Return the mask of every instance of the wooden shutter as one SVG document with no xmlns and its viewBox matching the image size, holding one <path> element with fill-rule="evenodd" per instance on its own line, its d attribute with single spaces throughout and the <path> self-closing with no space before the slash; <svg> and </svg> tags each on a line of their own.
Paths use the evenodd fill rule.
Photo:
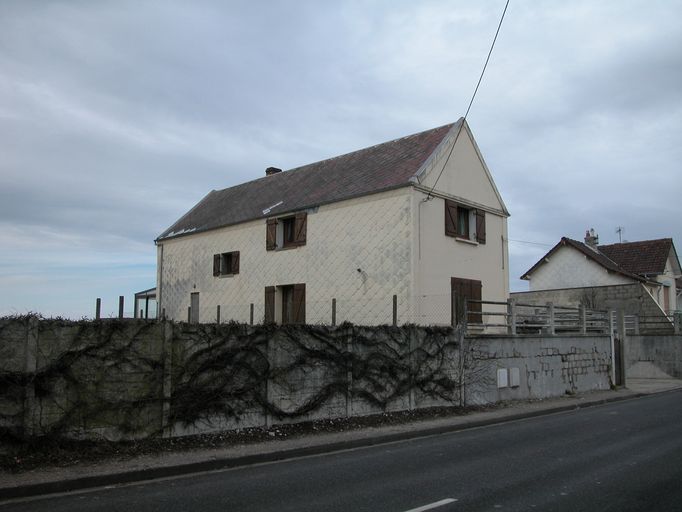
<svg viewBox="0 0 682 512">
<path fill-rule="evenodd" d="M 293 314 L 291 318 L 293 323 L 304 324 L 305 322 L 305 284 L 294 284 L 293 287 Z"/>
<path fill-rule="evenodd" d="M 481 281 L 475 280 L 456 278 L 451 278 L 451 299 L 454 303 L 453 308 L 455 316 L 455 324 L 461 323 L 464 317 L 464 304 L 467 299 L 476 300 L 481 300 L 482 294 L 482 286 Z M 482 304 L 469 302 L 467 308 L 469 313 L 467 316 L 467 323 L 481 323 L 482 319 L 481 314 L 476 314 L 482 311 Z"/>
<path fill-rule="evenodd" d="M 478 324 L 482 323 L 482 315 L 474 313 L 481 313 L 482 309 L 482 303 L 470 302 L 468 305 L 468 310 L 469 312 L 467 321 L 471 324 Z M 476 280 L 469 280 L 469 299 L 480 301 L 482 296 L 481 292 L 482 288 L 481 282 Z"/>
<path fill-rule="evenodd" d="M 266 286 L 265 289 L 264 316 L 264 323 L 274 323 L 275 319 L 275 291 L 276 291 L 274 286 Z"/>
<path fill-rule="evenodd" d="M 271 218 L 267 219 L 266 230 L 266 250 L 270 251 L 276 249 L 277 245 L 276 241 L 277 239 L 277 219 Z"/>
<path fill-rule="evenodd" d="M 237 274 L 239 273 L 239 269 L 240 261 L 239 263 L 240 255 L 239 251 L 235 251 L 231 253 L 231 266 L 230 273 L 233 274 Z"/>
<path fill-rule="evenodd" d="M 458 233 L 457 232 L 457 206 L 454 202 L 449 200 L 445 200 L 445 235 L 447 236 L 456 237 Z"/>
<path fill-rule="evenodd" d="M 297 245 L 306 245 L 307 220 L 307 212 L 300 212 L 295 215 L 294 236 L 294 243 Z"/>
<path fill-rule="evenodd" d="M 213 276 L 218 276 L 220 275 L 220 271 L 221 255 L 219 254 L 214 254 L 213 259 Z"/>
<path fill-rule="evenodd" d="M 475 215 L 476 213 L 476 239 L 478 243 L 482 244 L 486 244 L 486 233 L 485 212 L 481 210 L 476 210 Z"/>
</svg>

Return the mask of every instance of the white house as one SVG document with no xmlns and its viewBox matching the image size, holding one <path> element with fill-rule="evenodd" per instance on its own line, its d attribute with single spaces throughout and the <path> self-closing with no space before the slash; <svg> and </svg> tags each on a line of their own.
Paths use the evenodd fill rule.
<svg viewBox="0 0 682 512">
<path fill-rule="evenodd" d="M 468 126 L 462 118 L 457 122 L 287 171 L 268 167 L 265 177 L 219 191 L 212 191 L 156 239 L 158 254 L 157 296 L 160 313 L 171 319 L 207 322 L 234 320 L 243 322 L 314 323 L 349 322 L 368 325 L 391 323 L 395 299 L 399 323 L 450 324 L 453 303 L 461 305 L 464 298 L 504 301 L 508 295 L 507 210 Z"/>
<path fill-rule="evenodd" d="M 530 292 L 542 292 L 543 297 L 548 298 L 548 290 L 562 290 L 592 287 L 612 287 L 637 283 L 641 288 L 656 304 L 661 313 L 670 315 L 679 310 L 677 282 L 682 275 L 680 264 L 672 239 L 668 238 L 663 239 L 603 245 L 598 245 L 598 238 L 593 230 L 586 232 L 585 243 L 565 237 L 520 278 L 529 281 Z M 565 293 L 560 296 L 566 297 Z"/>
</svg>

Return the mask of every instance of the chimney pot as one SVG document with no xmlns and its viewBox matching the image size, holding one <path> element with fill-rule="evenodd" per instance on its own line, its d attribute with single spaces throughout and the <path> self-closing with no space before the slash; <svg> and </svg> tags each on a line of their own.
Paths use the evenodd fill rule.
<svg viewBox="0 0 682 512">
<path fill-rule="evenodd" d="M 586 231 L 585 238 L 585 244 L 590 247 L 594 249 L 598 246 L 599 241 L 599 237 L 595 232 L 593 228 L 591 229 Z"/>
<path fill-rule="evenodd" d="M 268 176 L 283 172 L 282 171 L 282 169 L 274 167 L 268 167 L 265 172 L 267 177 Z"/>
</svg>

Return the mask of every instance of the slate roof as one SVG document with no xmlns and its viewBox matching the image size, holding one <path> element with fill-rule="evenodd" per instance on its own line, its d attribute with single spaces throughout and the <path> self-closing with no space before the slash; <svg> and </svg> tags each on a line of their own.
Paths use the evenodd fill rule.
<svg viewBox="0 0 682 512">
<path fill-rule="evenodd" d="M 671 238 L 663 239 L 622 243 L 609 245 L 599 246 L 599 250 L 615 262 L 622 268 L 630 272 L 642 275 L 655 275 L 664 273 L 667 260 L 673 247 L 673 242 Z"/>
<path fill-rule="evenodd" d="M 194 207 L 160 235 L 157 240 L 167 239 L 285 213 L 410 185 L 412 179 L 451 131 L 459 127 L 462 119 L 457 122 L 397 139 L 339 156 L 286 171 L 218 191 L 211 191 Z"/>
<path fill-rule="evenodd" d="M 562 247 L 569 246 L 579 251 L 587 257 L 611 272 L 617 273 L 624 276 L 644 283 L 646 279 L 621 267 L 615 262 L 599 250 L 594 250 L 583 243 L 563 236 L 559 243 L 558 243 L 530 269 L 520 278 L 527 280 L 533 272 Z M 597 249 L 601 249 L 600 245 Z"/>
</svg>

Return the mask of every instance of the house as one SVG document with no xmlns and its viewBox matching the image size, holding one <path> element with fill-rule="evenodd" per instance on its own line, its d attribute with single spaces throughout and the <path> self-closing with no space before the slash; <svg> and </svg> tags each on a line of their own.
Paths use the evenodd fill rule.
<svg viewBox="0 0 682 512">
<path fill-rule="evenodd" d="M 655 240 L 600 245 L 593 229 L 586 233 L 585 241 L 581 242 L 565 237 L 524 274 L 521 278 L 529 281 L 530 291 L 512 294 L 515 298 L 546 300 L 564 304 L 581 303 L 588 306 L 606 309 L 621 309 L 627 313 L 650 317 L 672 315 L 679 309 L 677 284 L 682 274 L 678 257 L 672 239 L 668 238 Z"/>
<path fill-rule="evenodd" d="M 265 177 L 208 194 L 155 240 L 158 252 L 157 296 L 160 314 L 172 319 L 199 322 L 227 321 L 328 324 L 349 321 L 356 324 L 375 325 L 391 323 L 394 301 L 399 323 L 449 324 L 466 298 L 505 302 L 508 292 L 507 210 L 466 121 L 460 121 L 287 171 L 269 167 Z"/>
</svg>

